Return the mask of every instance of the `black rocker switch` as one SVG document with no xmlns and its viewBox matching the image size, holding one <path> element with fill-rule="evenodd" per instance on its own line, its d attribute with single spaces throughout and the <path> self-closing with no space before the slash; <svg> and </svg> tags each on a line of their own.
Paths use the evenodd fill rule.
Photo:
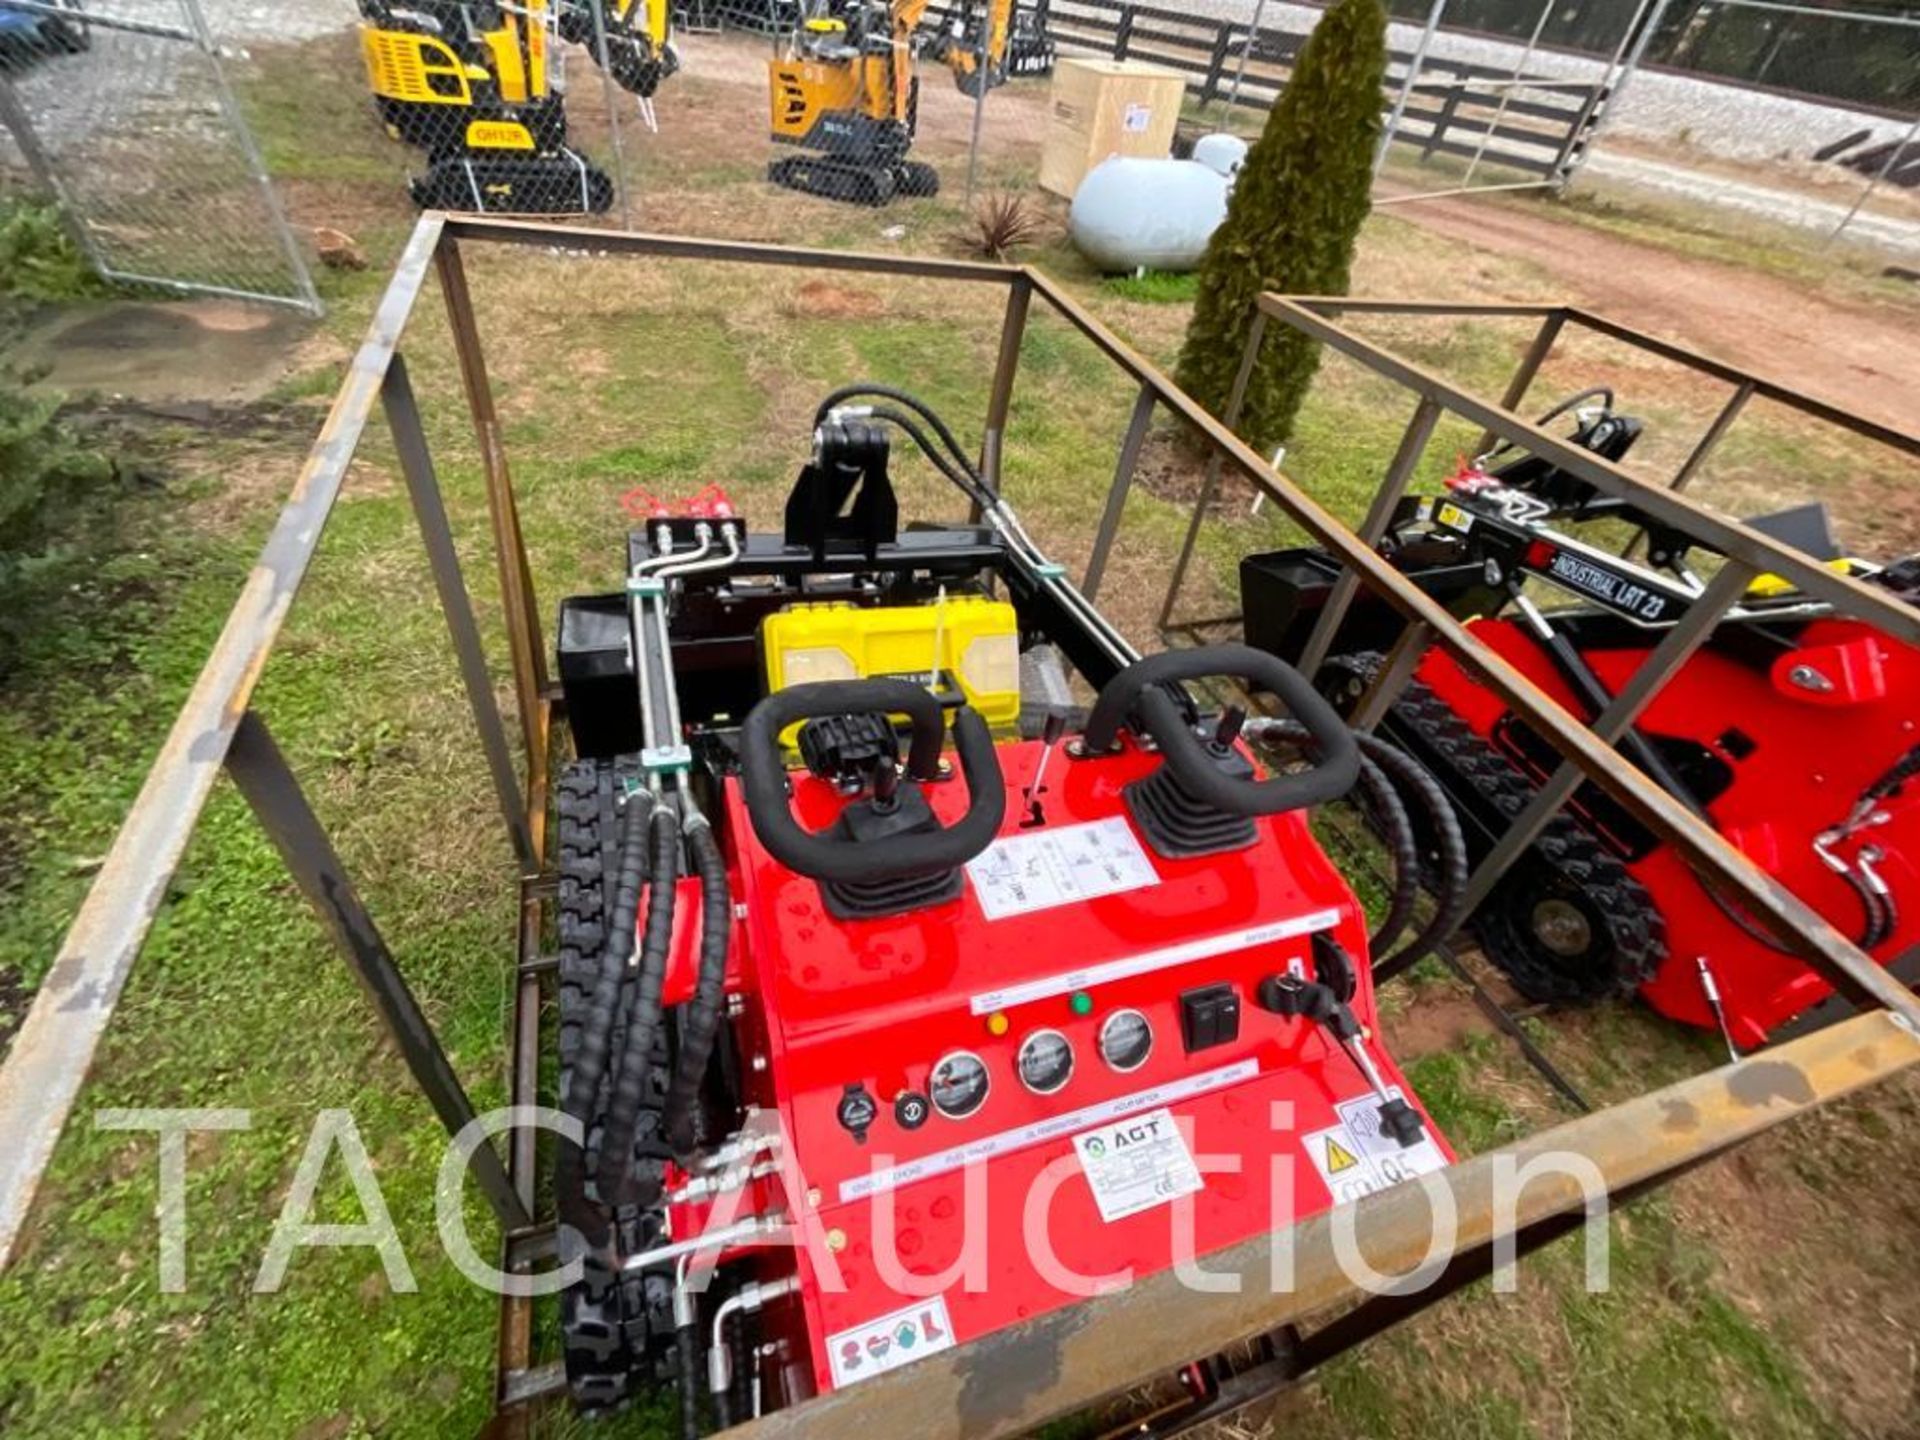
<svg viewBox="0 0 1920 1440">
<path fill-rule="evenodd" d="M 926 1123 L 931 1113 L 931 1107 L 927 1095 L 911 1090 L 904 1090 L 897 1095 L 894 1104 L 894 1118 L 901 1128 L 909 1131 L 916 1130 Z"/>
<path fill-rule="evenodd" d="M 1182 1033 L 1185 1050 L 1189 1053 L 1235 1041 L 1239 1033 L 1240 1006 L 1238 996 L 1231 984 L 1223 983 L 1183 992 L 1180 996 Z"/>
<path fill-rule="evenodd" d="M 856 1082 L 847 1085 L 836 1109 L 836 1116 L 840 1124 L 851 1133 L 857 1143 L 865 1144 L 867 1133 L 877 1117 L 878 1107 L 874 1098 L 861 1083 Z"/>
</svg>

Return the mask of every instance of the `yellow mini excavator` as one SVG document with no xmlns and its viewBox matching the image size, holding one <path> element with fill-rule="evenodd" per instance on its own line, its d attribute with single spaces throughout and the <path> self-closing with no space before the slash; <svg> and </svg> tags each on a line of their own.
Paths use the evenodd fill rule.
<svg viewBox="0 0 1920 1440">
<path fill-rule="evenodd" d="M 588 0 L 360 0 L 362 46 L 371 88 L 390 135 L 427 151 L 428 169 L 411 183 L 412 198 L 422 207 L 518 214 L 600 213 L 611 207 L 614 187 L 607 176 L 568 144 L 557 41 L 580 42 L 621 87 L 647 101 L 679 64 L 670 36 L 670 0 L 604 0 L 604 52 Z"/>
<path fill-rule="evenodd" d="M 1046 26 L 1047 0 L 1032 8 L 1016 5 L 1013 0 L 956 0 L 949 5 L 950 18 L 930 32 L 927 55 L 950 68 L 959 89 L 970 97 L 978 94 L 983 76 L 988 90 L 1016 76 L 1040 76 L 1052 73 L 1058 52 Z"/>
<path fill-rule="evenodd" d="M 930 166 L 907 158 L 917 128 L 919 83 L 915 68 L 920 50 L 951 70 L 960 89 L 971 96 L 1005 81 L 1010 74 L 1044 74 L 1053 67 L 1054 49 L 1040 12 L 1020 11 L 1013 0 L 968 0 L 948 8 L 952 19 L 928 31 L 920 30 L 930 0 L 823 0 L 805 8 L 784 52 L 769 65 L 772 139 L 803 152 L 774 160 L 768 170 L 773 183 L 834 199 L 881 206 L 898 196 L 933 196 L 939 189 L 938 173 Z"/>
<path fill-rule="evenodd" d="M 782 54 L 770 62 L 771 129 L 774 142 L 796 146 L 802 153 L 774 159 L 767 174 L 774 183 L 827 198 L 875 206 L 888 204 L 895 196 L 932 196 L 939 190 L 938 174 L 931 166 L 907 158 L 917 126 L 919 87 L 914 58 L 921 39 L 916 32 L 929 0 L 834 0 L 820 11 L 805 15 Z"/>
</svg>

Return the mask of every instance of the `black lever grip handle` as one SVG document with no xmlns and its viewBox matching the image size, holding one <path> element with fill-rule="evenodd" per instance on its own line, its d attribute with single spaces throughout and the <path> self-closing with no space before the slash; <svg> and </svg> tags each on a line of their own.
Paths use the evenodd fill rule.
<svg viewBox="0 0 1920 1440">
<path fill-rule="evenodd" d="M 931 779 L 937 774 L 942 741 L 941 706 L 929 690 L 905 681 L 873 679 L 805 684 L 778 691 L 756 705 L 743 722 L 741 734 L 742 795 L 757 838 L 774 858 L 801 875 L 829 883 L 865 883 L 917 878 L 949 871 L 974 858 L 994 840 L 1004 816 L 1006 792 L 991 735 L 980 715 L 965 707 L 954 717 L 953 734 L 968 795 L 968 809 L 959 822 L 932 832 L 897 837 L 887 844 L 884 853 L 804 830 L 792 816 L 779 740 L 780 732 L 795 721 L 833 715 L 871 713 L 907 713 L 914 724 L 907 770 L 916 778 Z"/>
<path fill-rule="evenodd" d="M 1270 654 L 1238 643 L 1164 652 L 1132 663 L 1101 690 L 1083 735 L 1086 751 L 1097 754 L 1111 749 L 1121 725 L 1131 714 L 1160 747 L 1165 762 L 1196 797 L 1215 809 L 1231 814 L 1252 816 L 1280 814 L 1337 799 L 1352 789 L 1359 775 L 1359 750 L 1351 732 L 1334 709 L 1296 669 Z M 1256 782 L 1239 781 L 1220 771 L 1207 754 L 1206 742 L 1193 732 L 1163 685 L 1217 676 L 1239 677 L 1252 689 L 1274 693 L 1307 731 L 1319 754 L 1318 762 L 1309 770 Z"/>
</svg>

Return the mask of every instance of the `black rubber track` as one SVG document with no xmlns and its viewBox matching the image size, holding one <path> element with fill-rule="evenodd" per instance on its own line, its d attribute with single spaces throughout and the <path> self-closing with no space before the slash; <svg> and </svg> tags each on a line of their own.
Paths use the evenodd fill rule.
<svg viewBox="0 0 1920 1440">
<path fill-rule="evenodd" d="M 1533 847 L 1511 868 L 1467 924 L 1488 957 L 1526 998 L 1542 1004 L 1581 1005 L 1632 994 L 1656 972 L 1667 956 L 1664 924 L 1649 895 L 1615 855 L 1564 810 L 1550 821 Z M 1396 722 L 1418 732 L 1455 773 L 1444 780 L 1484 794 L 1508 819 L 1516 818 L 1535 792 L 1527 776 L 1420 681 L 1411 681 L 1393 710 Z M 1591 942 L 1579 955 L 1562 955 L 1540 943 L 1530 922 L 1535 906 L 1546 899 L 1561 899 L 1579 910 L 1590 926 Z"/>
<path fill-rule="evenodd" d="M 620 829 L 618 798 L 626 781 L 640 776 L 637 760 L 624 758 L 614 762 L 582 761 L 567 767 L 556 784 L 558 989 L 560 1093 L 565 1094 L 605 940 L 605 913 L 614 889 Z M 637 1381 L 645 1384 L 672 1378 L 671 1274 L 617 1277 L 588 1256 L 585 1279 L 560 1297 L 564 1352 L 573 1397 L 583 1410 L 603 1411 L 624 1405 Z M 635 1143 L 635 1168 L 659 1175 L 669 1154 L 661 1118 L 671 1069 L 666 1027 L 656 1038 Z M 660 1239 L 659 1218 L 628 1205 L 614 1212 L 619 1251 L 629 1254 Z M 601 1127 L 598 1120 L 588 1131 L 586 1175 L 596 1174 Z M 596 1114 L 604 1113 L 607 1086 L 603 1084 Z M 589 1178 L 589 1194 L 598 1197 Z"/>
</svg>

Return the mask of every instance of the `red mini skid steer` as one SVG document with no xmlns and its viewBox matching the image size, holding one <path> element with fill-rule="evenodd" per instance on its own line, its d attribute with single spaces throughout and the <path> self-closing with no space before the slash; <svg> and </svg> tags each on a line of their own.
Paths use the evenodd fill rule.
<svg viewBox="0 0 1920 1440">
<path fill-rule="evenodd" d="M 1432 787 L 1382 741 L 1353 735 L 1326 701 L 1280 660 L 1236 644 L 1141 658 L 1039 551 L 936 414 L 910 395 L 866 386 L 830 395 L 780 526 L 759 532 L 718 492 L 649 513 L 629 540 L 624 590 L 563 602 L 557 658 L 579 760 L 560 779 L 560 1053 L 564 1113 L 581 1128 L 555 1161 L 562 1259 L 580 1267 L 562 1302 L 567 1369 L 577 1404 L 596 1411 L 678 1384 L 685 1432 L 695 1434 L 871 1377 L 1448 1163 L 1451 1154 L 1378 1039 L 1369 957 L 1409 920 L 1402 906 L 1375 929 L 1308 829 L 1307 809 L 1359 786 L 1402 819 Z M 903 435 L 961 491 L 983 522 L 902 528 L 890 472 L 892 440 Z M 1199 682 L 1225 678 L 1282 702 L 1287 719 L 1202 711 Z M 1292 758 L 1265 774 L 1247 746 L 1256 729 Z M 1073 712 L 1068 666 L 1098 699 Z M 1444 803 L 1421 823 L 1450 830 Z"/>
<path fill-rule="evenodd" d="M 1654 699 L 1619 744 L 1623 754 L 1860 946 L 1913 983 L 1920 917 L 1920 653 L 1771 577 L 1762 577 Z M 1535 456 L 1496 462 L 1491 455 L 1461 466 L 1440 497 L 1404 501 L 1381 548 L 1397 567 L 1468 622 L 1473 633 L 1574 714 L 1594 719 L 1705 589 L 1684 539 Z M 1469 919 L 1484 952 L 1531 1001 L 1572 1005 L 1637 992 L 1663 1014 L 1724 1032 L 1742 1050 L 1828 1014 L 1832 988 L 1734 903 L 1701 882 L 1682 857 L 1589 783 Z M 1381 728 L 1447 787 L 1476 859 L 1489 850 L 1559 761 L 1535 732 L 1442 652 L 1431 650 Z M 1324 552 L 1301 549 L 1246 557 L 1240 569 L 1249 643 L 1297 659 L 1339 572 Z M 1362 597 L 1342 621 L 1318 685 L 1333 696 L 1358 694 L 1402 629 L 1398 615 Z M 1814 557 L 1909 599 L 1920 594 L 1920 560 L 1881 566 L 1841 559 L 1819 507 L 1808 506 L 1747 522 Z M 1627 452 L 1642 428 L 1602 390 L 1577 395 L 1542 418 L 1577 415 L 1575 441 L 1613 460 Z M 1554 592 L 1573 603 L 1545 611 L 1535 598 Z M 1614 548 L 1585 539 L 1604 521 Z"/>
</svg>

